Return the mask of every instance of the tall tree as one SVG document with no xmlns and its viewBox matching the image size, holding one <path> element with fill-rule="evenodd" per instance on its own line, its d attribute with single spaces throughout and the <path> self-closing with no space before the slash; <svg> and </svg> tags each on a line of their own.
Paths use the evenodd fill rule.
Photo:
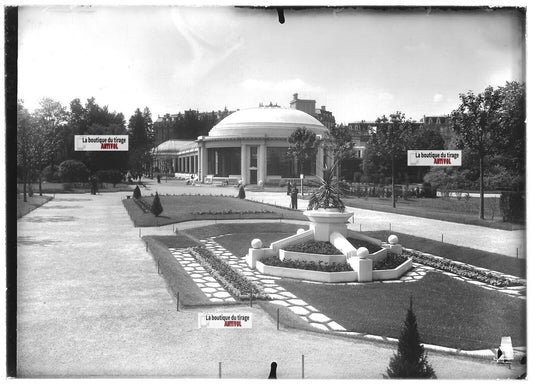
<svg viewBox="0 0 533 386">
<path fill-rule="evenodd" d="M 364 158 L 365 166 L 365 174 L 369 174 L 373 170 L 378 170 L 391 176 L 392 194 L 392 201 L 393 207 L 396 207 L 395 186 L 395 178 L 398 170 L 407 170 L 406 161 L 406 155 L 415 126 L 415 123 L 410 119 L 406 119 L 404 113 L 398 112 L 389 115 L 389 117 L 383 116 L 376 120 L 376 131 L 372 134 L 368 143 Z"/>
<path fill-rule="evenodd" d="M 298 128 L 288 137 L 289 144 L 289 148 L 286 155 L 295 160 L 297 166 L 298 174 L 304 174 L 304 164 L 305 162 L 314 160 L 316 155 L 319 141 L 314 132 L 304 127 Z"/>
<path fill-rule="evenodd" d="M 453 130 L 458 134 L 459 142 L 459 147 L 466 147 L 477 153 L 479 163 L 480 219 L 484 219 L 484 194 L 485 188 L 484 183 L 485 167 L 486 157 L 490 157 L 501 145 L 503 134 L 503 127 L 500 122 L 502 103 L 502 93 L 500 89 L 495 89 L 489 85 L 482 93 L 475 94 L 471 91 L 465 94 L 460 94 L 459 96 L 461 103 L 459 107 L 451 113 Z"/>
<path fill-rule="evenodd" d="M 34 115 L 35 126 L 33 131 L 34 139 L 41 150 L 35 154 L 34 165 L 39 181 L 39 194 L 42 195 L 42 172 L 45 167 L 49 165 L 53 166 L 58 164 L 66 158 L 67 154 L 65 150 L 65 130 L 68 122 L 69 114 L 66 108 L 61 103 L 50 98 L 43 98 L 40 102 L 39 108 L 35 110 Z"/>
<path fill-rule="evenodd" d="M 150 132 L 151 117 L 143 115 L 139 108 L 135 112 L 131 117 L 128 124 L 129 144 L 129 149 L 128 153 L 130 170 L 140 176 L 145 170 L 150 163 L 151 159 L 151 150 L 153 146 L 153 137 Z"/>
<path fill-rule="evenodd" d="M 526 139 L 525 141 L 526 125 L 526 104 L 525 99 L 526 95 L 525 84 L 517 82 L 507 82 L 505 86 L 500 88 L 502 99 L 500 110 L 500 122 L 504 136 L 503 142 L 500 148 L 500 153 L 505 159 L 506 166 L 512 174 L 521 176 L 525 175 Z"/>
<path fill-rule="evenodd" d="M 393 356 L 390 361 L 389 366 L 386 371 L 389 378 L 437 378 L 432 367 L 427 361 L 427 355 L 421 342 L 418 330 L 416 318 L 413 310 L 412 299 L 410 299 L 410 304 L 402 330 L 398 340 L 398 351 Z"/>
<path fill-rule="evenodd" d="M 33 119 L 31 115 L 23 105 L 23 101 L 19 100 L 17 103 L 17 155 L 18 177 L 22 180 L 23 186 L 23 198 L 24 202 L 27 202 L 27 186 L 29 174 L 33 160 L 35 149 L 32 132 L 33 128 Z"/>
<path fill-rule="evenodd" d="M 336 175 L 339 176 L 339 169 L 342 162 L 351 159 L 355 158 L 355 150 L 354 152 L 355 140 L 347 126 L 340 124 L 338 125 L 334 125 L 329 131 L 325 138 L 328 146 L 328 152 L 330 152 L 333 159 L 332 164 L 336 164 Z"/>
</svg>

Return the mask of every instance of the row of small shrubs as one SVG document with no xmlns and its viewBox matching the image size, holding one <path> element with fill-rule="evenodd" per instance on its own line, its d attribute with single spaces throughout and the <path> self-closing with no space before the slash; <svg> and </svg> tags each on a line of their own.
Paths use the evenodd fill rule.
<svg viewBox="0 0 533 386">
<path fill-rule="evenodd" d="M 380 261 L 374 263 L 373 268 L 373 270 L 382 270 L 395 269 L 406 261 L 408 260 L 408 256 L 404 255 L 405 254 L 399 255 L 388 252 L 386 258 Z"/>
<path fill-rule="evenodd" d="M 231 295 L 241 300 L 250 299 L 250 296 L 256 299 L 270 300 L 270 298 L 259 285 L 249 280 L 243 275 L 232 267 L 227 263 L 214 255 L 214 254 L 204 247 L 197 247 L 189 248 L 191 254 L 199 264 L 207 270 Z"/>
<path fill-rule="evenodd" d="M 353 271 L 350 265 L 346 263 L 324 263 L 321 261 L 318 262 L 298 261 L 288 259 L 284 259 L 282 262 L 277 256 L 271 256 L 267 257 L 263 257 L 258 260 L 265 265 L 272 266 L 299 269 L 326 272 L 338 272 Z"/>
<path fill-rule="evenodd" d="M 353 238 L 347 238 L 348 241 L 357 249 L 363 247 L 367 248 L 370 254 L 374 253 L 382 249 L 381 247 L 366 241 Z"/>
<path fill-rule="evenodd" d="M 273 211 L 267 210 L 266 209 L 262 210 L 252 210 L 240 211 L 236 211 L 229 209 L 230 210 L 215 211 L 211 211 L 213 210 L 205 211 L 193 212 L 190 214 L 201 215 L 217 215 L 236 214 L 251 214 L 270 213 L 274 213 Z"/>
<path fill-rule="evenodd" d="M 510 279 L 500 274 L 479 269 L 473 266 L 460 264 L 452 260 L 445 258 L 439 258 L 429 255 L 425 255 L 417 251 L 406 251 L 403 253 L 412 258 L 413 262 L 436 268 L 441 270 L 459 275 L 463 277 L 479 281 L 497 287 L 522 286 L 526 284 L 525 280 L 519 279 Z"/>
<path fill-rule="evenodd" d="M 342 255 L 342 252 L 340 251 L 329 242 L 319 241 L 307 241 L 307 242 L 291 245 L 282 248 L 287 251 L 306 253 L 312 254 L 335 255 Z"/>
<path fill-rule="evenodd" d="M 156 192 L 155 196 L 151 204 L 150 204 L 145 200 L 141 197 L 141 193 L 139 188 L 137 185 L 133 192 L 133 200 L 141 209 L 145 213 L 153 213 L 156 217 L 163 212 L 163 210 L 158 193 Z"/>
</svg>

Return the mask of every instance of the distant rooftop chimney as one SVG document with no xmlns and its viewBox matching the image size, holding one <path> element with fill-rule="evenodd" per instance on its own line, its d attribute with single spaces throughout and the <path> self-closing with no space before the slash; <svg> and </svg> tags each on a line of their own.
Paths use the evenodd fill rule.
<svg viewBox="0 0 533 386">
<path fill-rule="evenodd" d="M 324 104 L 322 107 L 321 105 L 321 110 L 325 110 L 324 111 L 326 110 L 326 106 Z"/>
<path fill-rule="evenodd" d="M 294 93 L 293 95 L 293 99 L 296 100 L 298 99 L 298 93 Z"/>
</svg>

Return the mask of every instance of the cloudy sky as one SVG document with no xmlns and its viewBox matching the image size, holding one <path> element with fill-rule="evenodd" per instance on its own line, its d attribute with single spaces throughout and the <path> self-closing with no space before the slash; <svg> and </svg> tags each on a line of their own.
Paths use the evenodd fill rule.
<svg viewBox="0 0 533 386">
<path fill-rule="evenodd" d="M 304 99 L 313 99 L 333 112 L 338 122 L 369 121 L 399 110 L 416 120 L 428 115 L 447 114 L 458 105 L 458 94 L 471 90 L 479 92 L 489 85 L 498 86 L 513 80 L 523 81 L 525 69 L 523 20 L 518 12 L 511 10 L 446 11 L 437 9 L 400 11 L 389 8 L 382 10 L 333 9 L 285 11 L 285 23 L 280 25 L 276 11 L 231 8 L 143 6 L 131 7 L 42 7 L 26 6 L 19 9 L 18 91 L 27 108 L 34 110 L 42 97 L 50 97 L 67 105 L 75 97 L 84 102 L 90 97 L 129 118 L 137 108 L 149 107 L 154 117 L 190 109 L 205 111 L 225 109 L 235 110 L 272 102 L 287 108 L 294 92 Z"/>
</svg>

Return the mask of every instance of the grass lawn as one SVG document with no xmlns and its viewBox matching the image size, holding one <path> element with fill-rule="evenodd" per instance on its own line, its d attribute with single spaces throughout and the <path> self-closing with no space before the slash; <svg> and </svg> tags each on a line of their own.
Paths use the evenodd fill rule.
<svg viewBox="0 0 533 386">
<path fill-rule="evenodd" d="M 47 194 L 56 193 L 89 193 L 91 190 L 89 183 L 65 183 L 43 182 L 41 186 L 42 192 Z M 100 183 L 98 190 L 100 192 L 109 192 L 128 191 L 132 192 L 136 185 L 130 185 L 123 183 L 119 183 L 114 186 L 110 183 Z M 33 183 L 32 187 L 35 194 L 38 194 L 39 190 L 39 183 Z M 23 184 L 17 184 L 17 191 L 22 194 L 23 188 Z"/>
<path fill-rule="evenodd" d="M 215 241 L 231 252 L 236 256 L 245 256 L 251 246 L 250 244 L 253 239 L 258 238 L 262 240 L 263 246 L 267 247 L 273 242 L 278 240 L 295 234 L 297 230 L 302 227 L 302 225 L 283 223 L 250 223 L 248 224 L 219 224 L 198 228 L 189 229 L 183 232 L 197 239 L 203 239 L 209 237 L 215 237 Z"/>
<path fill-rule="evenodd" d="M 400 243 L 404 247 L 466 263 L 508 274 L 520 277 L 525 279 L 527 271 L 525 259 L 518 259 L 507 256 L 455 245 L 422 238 L 410 235 L 395 232 L 393 233 L 399 237 Z M 373 231 L 371 232 L 363 232 L 363 234 L 382 240 L 386 240 L 391 233 L 388 231 Z"/>
<path fill-rule="evenodd" d="M 122 200 L 133 222 L 136 227 L 146 227 L 170 224 L 194 220 L 252 219 L 287 219 L 304 220 L 306 219 L 301 212 L 266 204 L 225 196 L 177 195 L 161 195 L 160 198 L 163 211 L 161 215 L 157 217 L 150 213 L 146 213 L 131 199 Z M 153 199 L 152 195 L 144 198 L 150 205 Z"/>
<path fill-rule="evenodd" d="M 52 197 L 35 195 L 32 197 L 27 196 L 27 202 L 24 202 L 22 196 L 17 198 L 17 220 L 52 199 Z"/>
<path fill-rule="evenodd" d="M 445 199 L 441 198 L 427 199 L 429 198 L 411 199 L 407 200 L 401 199 L 397 200 L 396 208 L 392 208 L 391 198 L 377 198 L 373 197 L 365 198 L 348 197 L 343 199 L 344 203 L 348 206 L 357 208 L 381 211 L 446 221 L 477 225 L 507 230 L 516 229 L 524 229 L 524 224 L 514 224 L 503 222 L 500 212 L 499 205 L 499 198 L 485 197 L 485 220 L 479 219 L 480 198 L 473 197 L 467 201 L 454 198 Z"/>
<path fill-rule="evenodd" d="M 491 348 L 499 346 L 501 336 L 512 336 L 513 346 L 526 346 L 526 302 L 494 291 L 490 291 L 449 277 L 439 273 L 430 273 L 420 280 L 410 283 L 384 284 L 376 283 L 361 285 L 334 285 L 306 283 L 294 280 L 284 279 L 276 281 L 282 286 L 315 307 L 350 331 L 362 332 L 379 336 L 398 337 L 402 328 L 409 302 L 409 297 L 413 296 L 413 303 L 421 338 L 424 343 L 471 350 Z"/>
</svg>

